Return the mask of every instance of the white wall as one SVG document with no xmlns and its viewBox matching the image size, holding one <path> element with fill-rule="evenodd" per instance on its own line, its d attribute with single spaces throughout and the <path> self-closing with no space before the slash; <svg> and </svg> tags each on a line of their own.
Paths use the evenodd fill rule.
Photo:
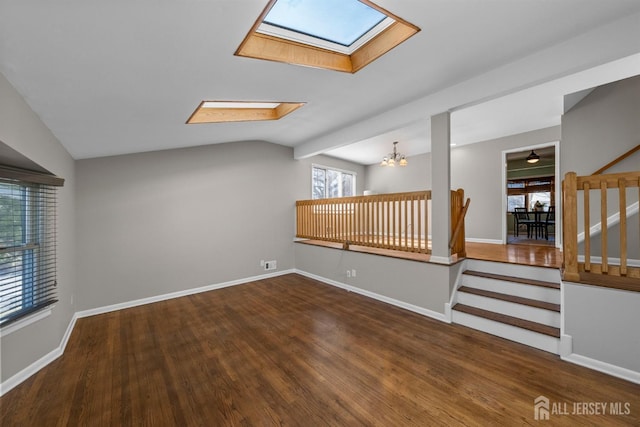
<svg viewBox="0 0 640 427">
<path fill-rule="evenodd" d="M 73 160 L 56 138 L 46 127 L 4 76 L 0 73 L 0 141 L 14 149 L 52 173 L 65 179 L 65 186 L 58 191 L 58 223 L 57 268 L 59 301 L 53 309 L 52 315 L 1 338 L 0 343 L 0 381 L 4 382 L 20 371 L 58 348 L 75 310 L 70 298 L 77 292 L 76 285 L 75 262 L 76 258 L 75 231 L 75 181 Z"/>
<path fill-rule="evenodd" d="M 78 271 L 78 279 L 82 285 L 79 301 L 81 311 L 250 277 L 266 273 L 260 265 L 260 260 L 277 260 L 278 270 L 294 269 L 293 241 L 295 232 L 295 200 L 311 198 L 311 164 L 316 163 L 355 171 L 358 175 L 357 183 L 363 187 L 364 167 L 326 157 L 313 158 L 302 161 L 294 161 L 291 148 L 260 142 L 236 142 L 208 146 L 83 160 L 77 161 Z"/>
</svg>

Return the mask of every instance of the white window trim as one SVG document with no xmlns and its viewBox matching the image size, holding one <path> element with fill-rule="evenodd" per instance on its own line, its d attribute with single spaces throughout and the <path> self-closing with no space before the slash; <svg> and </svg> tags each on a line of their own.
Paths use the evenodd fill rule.
<svg viewBox="0 0 640 427">
<path fill-rule="evenodd" d="M 316 168 L 327 170 L 332 170 L 353 175 L 354 178 L 353 187 L 354 196 L 357 195 L 357 173 L 354 171 L 339 168 L 335 167 L 318 164 L 312 164 L 311 170 L 310 191 L 310 198 L 313 199 L 313 191 L 314 187 L 313 176 L 313 169 Z"/>
<path fill-rule="evenodd" d="M 0 329 L 0 337 L 4 337 L 25 327 L 49 316 L 52 314 L 52 310 L 56 305 L 52 305 L 45 308 L 30 315 L 24 317 L 1 328 Z"/>
<path fill-rule="evenodd" d="M 350 55 L 376 36 L 387 28 L 396 21 L 388 16 L 358 39 L 350 46 L 346 46 L 295 31 L 275 26 L 262 22 L 256 31 L 263 34 L 307 45 L 321 48 L 335 52 Z"/>
</svg>

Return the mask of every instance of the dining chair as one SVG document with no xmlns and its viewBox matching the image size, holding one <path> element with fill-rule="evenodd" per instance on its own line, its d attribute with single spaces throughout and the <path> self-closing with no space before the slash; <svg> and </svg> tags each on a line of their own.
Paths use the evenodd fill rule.
<svg viewBox="0 0 640 427">
<path fill-rule="evenodd" d="M 544 233 L 545 239 L 549 240 L 548 239 L 548 231 L 550 226 L 554 227 L 554 232 L 555 230 L 555 206 L 551 205 L 548 209 L 546 213 L 544 224 Z"/>
<path fill-rule="evenodd" d="M 531 219 L 528 212 L 526 208 L 520 208 L 516 207 L 513 212 L 514 218 L 514 233 L 515 237 L 519 237 L 519 230 L 522 225 L 526 226 L 528 238 L 531 238 L 532 227 L 533 228 L 535 224 L 535 220 Z"/>
</svg>

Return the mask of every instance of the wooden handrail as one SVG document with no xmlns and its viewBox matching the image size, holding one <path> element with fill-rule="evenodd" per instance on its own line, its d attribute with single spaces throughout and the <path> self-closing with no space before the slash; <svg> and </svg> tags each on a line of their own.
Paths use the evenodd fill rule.
<svg viewBox="0 0 640 427">
<path fill-rule="evenodd" d="M 317 240 L 342 243 L 344 249 L 348 249 L 350 245 L 355 245 L 429 254 L 430 250 L 428 244 L 431 191 L 412 192 L 298 201 L 296 203 L 296 218 L 297 224 L 296 237 Z"/>
<path fill-rule="evenodd" d="M 635 147 L 620 156 L 601 168 L 592 174 L 592 176 L 595 175 L 599 175 L 601 174 L 608 169 L 635 153 L 636 151 L 640 150 L 640 144 Z"/>
<path fill-rule="evenodd" d="M 638 188 L 638 194 L 640 198 L 640 171 L 624 173 L 586 176 L 577 176 L 575 172 L 566 173 L 563 183 L 563 279 L 568 281 L 583 282 L 587 276 L 592 280 L 594 275 L 618 277 L 616 287 L 620 287 L 619 280 L 628 279 L 631 285 L 625 289 L 640 289 L 640 267 L 629 266 L 627 242 L 638 240 L 638 236 L 630 237 L 627 225 L 627 189 Z M 593 225 L 591 215 L 599 210 L 600 240 L 600 253 L 592 253 L 592 242 L 591 229 Z M 619 239 L 617 247 L 611 247 L 608 237 L 611 216 L 619 218 L 618 226 L 620 230 Z M 582 254 L 579 254 L 578 237 L 578 221 L 580 204 L 582 209 L 584 241 Z M 595 199 L 600 201 L 599 209 L 593 209 L 591 192 L 597 193 Z M 608 206 L 608 200 L 618 200 L 617 206 Z"/>
</svg>

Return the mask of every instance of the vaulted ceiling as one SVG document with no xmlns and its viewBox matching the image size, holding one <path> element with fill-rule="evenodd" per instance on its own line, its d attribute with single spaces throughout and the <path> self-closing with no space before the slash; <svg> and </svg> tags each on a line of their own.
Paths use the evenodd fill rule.
<svg viewBox="0 0 640 427">
<path fill-rule="evenodd" d="M 233 56 L 268 0 L 111 0 L 20 1 L 0 0 L 0 69 L 75 159 L 247 140 L 261 140 L 292 147 L 298 158 L 323 152 L 367 164 L 375 162 L 390 149 L 392 141 L 399 140 L 401 150 L 409 155 L 429 151 L 428 116 L 444 111 L 452 111 L 453 141 L 463 144 L 559 124 L 564 95 L 640 73 L 640 2 L 636 0 L 419 0 L 379 0 L 375 3 L 419 27 L 422 31 L 355 74 Z M 276 101 L 305 102 L 305 106 L 277 121 L 185 125 L 186 120 L 202 100 Z"/>
</svg>

